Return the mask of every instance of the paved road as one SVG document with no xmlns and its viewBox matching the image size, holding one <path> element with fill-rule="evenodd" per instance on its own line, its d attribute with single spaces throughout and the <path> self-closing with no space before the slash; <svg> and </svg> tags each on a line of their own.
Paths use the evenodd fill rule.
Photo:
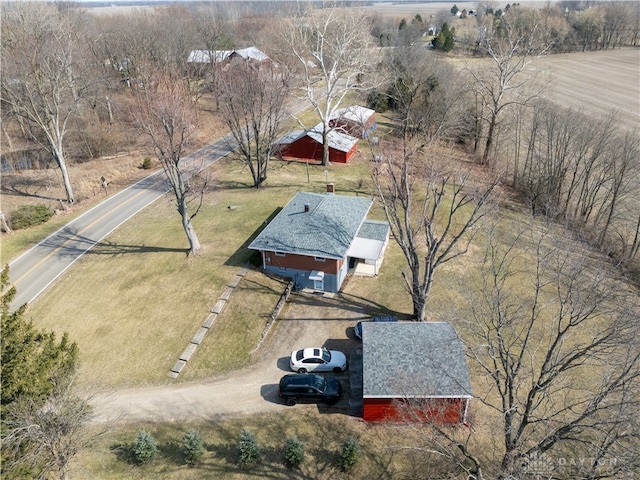
<svg viewBox="0 0 640 480">
<path fill-rule="evenodd" d="M 126 189 L 115 194 L 89 210 L 27 251 L 10 263 L 10 278 L 17 291 L 12 307 L 16 308 L 25 303 L 31 303 L 49 286 L 86 252 L 134 215 L 167 193 L 170 187 L 163 172 L 159 170 Z M 191 154 L 184 159 L 185 170 L 191 174 L 206 168 L 234 150 L 229 137 L 225 137 Z"/>
</svg>

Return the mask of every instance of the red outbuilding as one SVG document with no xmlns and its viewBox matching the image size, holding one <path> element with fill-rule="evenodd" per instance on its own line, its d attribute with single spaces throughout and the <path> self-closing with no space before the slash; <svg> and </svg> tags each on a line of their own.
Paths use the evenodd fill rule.
<svg viewBox="0 0 640 480">
<path fill-rule="evenodd" d="M 275 151 L 279 157 L 285 160 L 317 161 L 321 161 L 323 153 L 322 122 L 309 130 L 299 130 L 291 132 L 274 142 Z M 327 139 L 329 143 L 329 161 L 333 163 L 348 163 L 357 150 L 358 139 L 349 135 L 333 130 L 329 131 Z"/>
<path fill-rule="evenodd" d="M 457 424 L 466 422 L 471 392 L 471 388 L 464 347 L 453 326 L 446 322 L 362 322 L 363 392 L 363 418 L 368 421 L 404 421 L 412 419 L 431 421 L 440 424 Z"/>
<path fill-rule="evenodd" d="M 358 138 L 367 138 L 370 133 L 376 128 L 375 115 L 375 111 L 366 107 L 358 106 L 352 106 L 338 109 L 330 119 L 329 125 L 336 130 Z"/>
</svg>

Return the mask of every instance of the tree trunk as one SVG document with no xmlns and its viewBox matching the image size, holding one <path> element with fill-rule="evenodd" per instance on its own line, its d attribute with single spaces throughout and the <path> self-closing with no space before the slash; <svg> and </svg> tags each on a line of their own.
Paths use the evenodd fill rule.
<svg viewBox="0 0 640 480">
<path fill-rule="evenodd" d="M 492 115 L 487 134 L 487 136 L 481 164 L 484 166 L 488 165 L 489 161 L 489 153 L 491 149 L 493 143 L 493 139 L 496 122 L 496 115 Z"/>
<path fill-rule="evenodd" d="M 57 148 L 54 145 L 53 150 L 54 157 L 59 167 L 61 172 L 68 203 L 71 204 L 75 202 L 75 200 L 65 159 L 61 149 Z"/>
<path fill-rule="evenodd" d="M 183 227 L 188 239 L 190 246 L 188 254 L 196 256 L 201 248 L 201 245 L 192 224 L 190 215 L 189 215 L 186 203 L 186 199 L 187 198 L 183 197 L 178 200 L 178 210 L 181 216 L 182 222 Z"/>
<path fill-rule="evenodd" d="M 322 137 L 323 141 L 323 145 L 322 166 L 326 166 L 330 164 L 329 146 L 328 137 L 328 129 L 326 125 L 324 125 L 323 128 L 323 132 Z"/>
<path fill-rule="evenodd" d="M 11 233 L 11 229 L 6 220 L 4 213 L 0 210 L 0 230 L 6 233 Z"/>
</svg>

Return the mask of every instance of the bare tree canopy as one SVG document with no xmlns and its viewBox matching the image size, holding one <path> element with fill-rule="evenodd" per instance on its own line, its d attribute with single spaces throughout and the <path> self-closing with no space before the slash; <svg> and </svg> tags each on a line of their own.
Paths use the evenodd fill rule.
<svg viewBox="0 0 640 480">
<path fill-rule="evenodd" d="M 402 44 L 388 51 L 383 62 L 388 78 L 385 94 L 388 98 L 388 105 L 398 119 L 402 136 L 408 139 L 418 137 L 426 144 L 434 141 L 451 139 L 456 135 L 459 128 L 463 103 L 465 99 L 462 87 L 457 80 L 458 76 L 451 66 L 440 60 L 437 56 L 425 54 L 423 44 L 412 43 L 407 45 Z"/>
<path fill-rule="evenodd" d="M 372 40 L 368 21 L 364 15 L 351 11 L 346 12 L 342 8 L 333 7 L 313 10 L 302 16 L 294 17 L 283 25 L 283 34 L 289 50 L 295 59 L 303 78 L 304 98 L 309 101 L 323 124 L 323 166 L 329 163 L 329 145 L 327 138 L 330 128 L 330 120 L 350 92 L 359 88 L 366 73 L 372 70 L 371 50 Z"/>
<path fill-rule="evenodd" d="M 496 183 L 477 188 L 470 187 L 468 172 L 440 171 L 428 157 L 435 154 L 431 151 L 410 150 L 410 144 L 404 142 L 403 151 L 383 154 L 381 164 L 374 175 L 374 182 L 392 232 L 407 261 L 408 269 L 402 273 L 407 290 L 412 297 L 414 317 L 420 321 L 425 321 L 428 294 L 438 267 L 466 253 L 474 232 L 473 228 L 485 213 L 485 206 Z"/>
<path fill-rule="evenodd" d="M 156 156 L 161 163 L 175 196 L 177 209 L 181 217 L 182 223 L 190 245 L 189 253 L 196 255 L 201 247 L 191 220 L 198 212 L 201 205 L 203 190 L 194 191 L 192 173 L 186 170 L 183 160 L 189 139 L 194 130 L 195 112 L 188 88 L 183 82 L 174 82 L 169 78 L 158 76 L 153 86 L 138 89 L 136 109 L 133 113 L 135 125 L 148 136 Z M 194 199 L 198 202 L 195 208 L 190 209 L 190 204 Z"/>
<path fill-rule="evenodd" d="M 285 107 L 289 94 L 289 76 L 286 69 L 276 66 L 269 61 L 265 64 L 254 68 L 246 61 L 240 60 L 231 64 L 228 70 L 220 75 L 220 94 L 225 100 L 221 108 L 224 119 L 231 132 L 241 156 L 251 173 L 254 187 L 259 188 L 267 178 L 267 174 L 270 158 L 273 153 L 273 144 L 280 132 L 282 123 L 287 114 Z"/>
<path fill-rule="evenodd" d="M 50 152 L 60 170 L 68 202 L 73 203 L 75 199 L 69 174 L 65 149 L 65 138 L 71 126 L 72 119 L 79 114 L 82 103 L 87 98 L 90 82 L 82 70 L 83 57 L 79 52 L 83 33 L 75 9 L 58 9 L 55 5 L 36 2 L 17 2 L 2 7 L 2 70 L 1 83 L 3 106 L 8 108 L 26 127 L 31 138 Z"/>
<path fill-rule="evenodd" d="M 538 96 L 538 92 L 533 88 L 535 77 L 526 76 L 522 74 L 532 60 L 548 51 L 550 43 L 541 18 L 536 10 L 518 6 L 511 8 L 509 14 L 493 20 L 493 24 L 481 27 L 482 31 L 479 41 L 480 48 L 491 60 L 490 65 L 486 67 L 467 69 L 473 80 L 473 88 L 478 98 L 476 116 L 486 124 L 485 143 L 481 163 L 488 166 L 502 113 L 511 106 L 520 105 L 528 105 L 530 101 Z M 476 134 L 481 135 L 479 129 Z"/>
<path fill-rule="evenodd" d="M 502 444 L 500 465 L 495 466 L 498 478 L 519 478 L 532 470 L 541 458 L 556 468 L 561 467 L 552 458 L 570 455 L 588 460 L 578 465 L 565 466 L 567 478 L 611 478 L 629 475 L 638 468 L 638 421 L 635 414 L 640 406 L 638 398 L 638 379 L 640 375 L 640 350 L 637 345 L 637 303 L 630 298 L 631 293 L 619 288 L 606 272 L 585 256 L 564 250 L 543 233 L 516 235 L 513 243 L 505 245 L 490 234 L 481 275 L 481 292 L 468 295 L 473 315 L 461 321 L 469 342 L 469 353 L 473 368 L 488 379 L 487 390 L 477 397 L 494 413 L 501 428 L 494 431 Z"/>
</svg>

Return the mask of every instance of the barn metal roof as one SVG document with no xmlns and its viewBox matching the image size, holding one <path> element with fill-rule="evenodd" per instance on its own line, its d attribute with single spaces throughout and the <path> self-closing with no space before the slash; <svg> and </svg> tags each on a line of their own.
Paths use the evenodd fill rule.
<svg viewBox="0 0 640 480">
<path fill-rule="evenodd" d="M 279 145 L 285 145 L 293 143 L 305 135 L 308 136 L 321 145 L 323 144 L 322 136 L 323 124 L 319 123 L 309 130 L 297 130 L 288 133 L 273 143 Z M 349 152 L 358 141 L 358 139 L 349 135 L 334 130 L 330 130 L 327 137 L 330 147 L 338 151 Z"/>
<path fill-rule="evenodd" d="M 344 257 L 366 217 L 372 204 L 371 198 L 352 196 L 298 192 L 253 241 L 249 246 L 250 249 L 286 253 L 292 253 L 310 256 L 340 259 Z M 305 213 L 305 205 L 309 207 Z"/>
<path fill-rule="evenodd" d="M 331 117 L 332 120 L 339 119 L 343 119 L 359 123 L 365 123 L 371 116 L 375 114 L 375 110 L 367 108 L 362 106 L 355 105 L 353 106 L 346 107 L 336 110 Z"/>
<path fill-rule="evenodd" d="M 363 356 L 363 398 L 460 397 L 471 397 L 471 387 L 464 346 L 452 325 L 446 322 L 407 322 L 385 323 L 362 322 Z"/>
<path fill-rule="evenodd" d="M 214 63 L 220 62 L 224 60 L 234 53 L 246 59 L 250 59 L 258 61 L 269 60 L 268 56 L 254 46 L 242 49 L 234 50 L 192 50 L 187 61 L 193 63 L 212 63 L 212 59 Z"/>
</svg>

